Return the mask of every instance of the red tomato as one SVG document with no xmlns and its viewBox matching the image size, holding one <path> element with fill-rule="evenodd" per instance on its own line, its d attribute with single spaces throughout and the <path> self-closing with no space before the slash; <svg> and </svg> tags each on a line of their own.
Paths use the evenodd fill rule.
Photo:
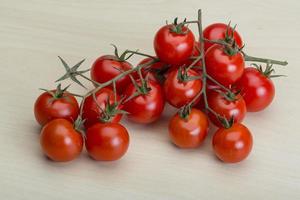
<svg viewBox="0 0 300 200">
<path fill-rule="evenodd" d="M 83 139 L 80 133 L 75 130 L 72 123 L 65 119 L 54 119 L 43 127 L 40 137 L 40 143 L 43 151 L 51 160 L 63 162 L 72 160 L 79 156 L 82 150 L 83 146 Z"/>
<path fill-rule="evenodd" d="M 204 29 L 203 34 L 204 38 L 205 38 L 209 40 L 224 40 L 228 42 L 229 38 L 226 38 L 226 33 L 228 25 L 221 23 L 215 23 L 210 25 Z M 240 48 L 243 46 L 243 42 L 241 37 L 237 31 L 234 31 L 233 36 L 234 39 L 239 48 Z M 214 44 L 212 43 L 206 42 L 205 41 L 204 46 L 205 51 Z M 232 30 L 231 26 L 229 30 L 229 35 L 232 35 L 233 28 Z"/>
<path fill-rule="evenodd" d="M 126 152 L 128 148 L 129 144 L 129 136 L 127 131 L 125 127 L 118 123 L 96 123 L 86 131 L 86 148 L 89 154 L 92 158 L 96 160 L 109 161 L 117 160 L 121 158 Z"/>
<path fill-rule="evenodd" d="M 242 94 L 245 100 L 247 108 L 248 111 L 253 112 L 261 111 L 271 104 L 275 94 L 275 88 L 271 79 L 270 79 L 264 75 L 255 68 L 251 67 L 247 68 L 246 68 L 243 75 L 236 84 L 237 88 L 241 90 L 241 94 Z"/>
<path fill-rule="evenodd" d="M 36 101 L 34 107 L 34 112 L 36 120 L 39 124 L 43 126 L 44 125 L 53 119 L 62 118 L 69 120 L 71 122 L 75 121 L 77 119 L 79 112 L 79 106 L 77 101 L 75 97 L 69 93 L 68 92 L 64 92 L 61 94 L 56 95 L 56 90 L 52 90 L 53 95 L 48 92 L 45 92 L 40 95 Z"/>
<path fill-rule="evenodd" d="M 163 111 L 165 102 L 163 94 L 163 92 L 160 85 L 157 82 L 150 80 L 147 83 L 149 90 L 147 94 L 141 94 L 136 97 L 135 97 L 128 101 L 124 104 L 124 110 L 128 112 L 129 114 L 127 115 L 129 119 L 135 122 L 140 123 L 146 124 L 149 123 L 156 121 L 161 115 Z M 126 90 L 124 94 L 127 98 L 131 96 L 137 92 L 137 90 L 133 84 L 131 83 Z M 141 85 L 140 81 L 137 81 L 138 85 Z"/>
<path fill-rule="evenodd" d="M 197 40 L 194 44 L 193 52 L 191 56 L 194 57 L 199 57 L 200 55 L 200 44 Z M 200 67 L 202 66 L 202 62 L 201 59 L 192 66 L 197 66 L 197 68 L 194 68 L 192 69 L 198 72 L 201 72 L 201 68 Z M 196 59 L 193 59 L 189 58 L 188 60 L 183 63 L 183 65 L 185 65 L 187 67 L 191 65 L 195 60 Z"/>
<path fill-rule="evenodd" d="M 248 156 L 251 151 L 252 147 L 252 136 L 248 128 L 241 124 L 237 123 L 238 124 L 234 124 L 231 128 L 225 129 L 227 128 L 219 128 L 216 132 L 213 137 L 213 141 L 212 142 L 214 151 L 217 157 L 221 160 L 227 163 L 234 163 L 239 162 L 243 160 Z"/>
<path fill-rule="evenodd" d="M 120 74 L 124 71 L 128 71 L 132 68 L 131 64 L 126 61 L 118 61 L 116 57 L 114 56 L 107 55 L 99 57 L 92 66 L 91 71 L 90 70 L 92 80 L 96 81 L 99 83 L 103 83 L 108 81 L 112 79 Z M 129 76 L 125 76 L 116 81 L 116 85 L 118 93 L 122 93 L 122 92 L 130 82 L 130 80 Z"/>
<path fill-rule="evenodd" d="M 96 123 L 97 122 L 99 122 L 107 120 L 111 122 L 118 122 L 121 120 L 122 116 L 121 114 L 113 114 L 113 110 L 110 114 L 111 114 L 111 118 L 110 119 L 106 119 L 102 118 L 105 117 L 103 112 L 101 111 L 103 110 L 108 112 L 108 113 L 105 114 L 109 114 L 108 107 L 107 108 L 108 104 L 107 100 L 109 99 L 109 103 L 112 107 L 116 102 L 114 100 L 114 92 L 109 88 L 103 88 L 96 92 L 95 96 L 97 101 L 97 104 L 94 100 L 93 96 L 91 95 L 86 98 L 83 105 L 83 119 L 85 119 L 85 127 L 89 127 Z M 121 109 L 121 105 L 116 107 L 116 109 Z M 120 99 L 118 95 L 117 96 L 117 101 L 121 100 Z M 100 108 L 98 106 L 99 104 Z"/>
<path fill-rule="evenodd" d="M 208 93 L 208 98 L 207 96 L 209 107 L 221 116 L 221 117 L 225 117 L 228 121 L 232 116 L 233 118 L 235 123 L 243 122 L 242 121 L 247 113 L 246 104 L 243 98 L 240 94 L 236 95 L 235 100 L 232 101 L 225 98 L 224 94 L 220 94 L 219 92 L 214 91 L 210 91 L 210 93 Z M 221 127 L 223 126 L 215 115 L 210 112 L 208 116 L 211 121 L 217 126 Z"/>
<path fill-rule="evenodd" d="M 165 76 L 164 72 L 167 71 L 168 65 L 160 61 L 157 62 L 148 66 L 144 68 L 142 68 L 142 73 L 144 77 L 148 76 L 148 79 L 159 82 L 159 83 L 163 80 L 160 80 L 165 78 Z M 152 61 L 152 58 L 146 58 L 141 61 L 140 62 L 138 65 L 143 65 Z M 137 73 L 133 73 L 133 76 L 138 79 L 139 79 L 139 77 Z"/>
<path fill-rule="evenodd" d="M 177 146 L 181 148 L 195 148 L 199 146 L 204 140 L 206 137 L 208 131 L 209 123 L 206 115 L 198 109 L 192 108 L 190 113 L 187 119 L 182 119 L 177 112 L 170 120 L 169 125 L 169 135 L 173 143 Z"/>
<path fill-rule="evenodd" d="M 174 25 L 166 25 L 162 27 L 161 27 L 156 34 L 154 40 L 154 47 L 157 57 L 164 62 L 170 64 L 179 64 L 183 62 L 189 58 L 192 55 L 194 46 L 195 39 L 193 34 L 191 30 L 184 26 L 182 29 L 182 33 L 177 33 L 171 30 L 176 26 Z"/>
<path fill-rule="evenodd" d="M 220 45 L 216 44 L 215 44 L 207 50 L 205 57 L 205 60 L 207 72 L 210 76 L 225 86 L 228 86 L 232 84 L 238 80 L 242 75 L 244 70 L 245 64 L 245 62 L 242 53 L 239 52 L 234 55 L 231 56 L 226 53 L 225 49 L 226 48 Z"/>
<path fill-rule="evenodd" d="M 200 79 L 185 81 L 178 80 L 178 69 L 175 69 L 169 73 L 167 78 L 164 84 L 164 89 L 166 100 L 168 103 L 177 108 L 179 108 L 188 103 L 201 91 L 202 87 L 202 83 L 201 79 Z M 188 73 L 188 77 L 199 76 L 199 74 L 193 70 L 188 70 L 187 75 Z"/>
</svg>

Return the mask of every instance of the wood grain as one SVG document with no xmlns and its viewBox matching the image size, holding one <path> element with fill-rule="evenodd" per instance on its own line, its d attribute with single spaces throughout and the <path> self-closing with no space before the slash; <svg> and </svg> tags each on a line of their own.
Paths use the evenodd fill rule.
<svg viewBox="0 0 300 200">
<path fill-rule="evenodd" d="M 81 199 L 229 199 L 300 199 L 300 138 L 299 119 L 300 83 L 299 79 L 300 67 L 300 33 L 300 2 L 295 0 L 277 1 L 273 0 L 255 1 L 213 1 L 194 0 L 190 1 L 152 0 L 142 0 L 124 1 L 70 0 L 0 0 L 0 137 L 0 199 L 64 199 L 68 200 Z M 288 75 L 287 78 L 276 79 L 276 98 L 271 107 L 261 113 L 250 113 L 244 123 L 250 128 L 254 135 L 254 148 L 250 157 L 244 162 L 234 165 L 227 165 L 220 162 L 214 157 L 211 147 L 210 136 L 201 148 L 194 150 L 180 150 L 171 145 L 168 138 L 167 128 L 168 118 L 176 111 L 168 107 L 162 119 L 153 125 L 145 126 L 135 125 L 125 120 L 121 122 L 130 130 L 131 142 L 127 155 L 121 161 L 108 163 L 92 161 L 84 152 L 80 158 L 71 163 L 55 163 L 45 159 L 40 150 L 39 141 L 39 128 L 34 119 L 32 111 L 33 103 L 39 94 L 38 87 L 51 88 L 55 86 L 53 81 L 63 73 L 63 69 L 57 58 L 57 54 L 63 57 L 71 64 L 85 58 L 84 68 L 88 68 L 96 57 L 103 54 L 112 53 L 111 42 L 123 48 L 138 49 L 144 52 L 153 53 L 152 41 L 154 33 L 162 24 L 176 16 L 183 18 L 195 19 L 197 8 L 203 8 L 205 25 L 216 21 L 237 23 L 239 32 L 243 35 L 246 45 L 246 50 L 249 54 L 289 60 L 289 67 L 276 67 L 278 73 Z M 70 88 L 75 92 L 85 92 L 75 85 Z M 135 57 L 132 63 L 136 63 L 141 58 Z"/>
</svg>

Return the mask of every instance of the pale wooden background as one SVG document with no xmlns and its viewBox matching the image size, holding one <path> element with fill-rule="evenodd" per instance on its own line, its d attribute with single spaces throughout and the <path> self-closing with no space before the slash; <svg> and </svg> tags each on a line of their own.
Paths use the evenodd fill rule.
<svg viewBox="0 0 300 200">
<path fill-rule="evenodd" d="M 161 0 L 147 1 L 137 0 L 133 1 L 61 0 L 0 0 L 0 160 L 0 199 L 141 199 L 294 199 L 300 199 L 300 153 L 299 104 L 300 98 L 299 89 L 300 59 L 299 52 L 300 28 L 299 1 L 256 0 L 240 1 L 206 1 L 202 0 L 188 1 Z M 285 74 L 289 77 L 276 79 L 276 98 L 272 106 L 262 113 L 249 114 L 244 122 L 254 133 L 254 150 L 247 161 L 234 165 L 227 165 L 220 162 L 213 155 L 209 137 L 200 149 L 182 151 L 170 144 L 167 134 L 168 117 L 175 112 L 169 108 L 162 120 L 151 126 L 142 126 L 123 121 L 130 131 L 131 143 L 127 154 L 121 161 L 109 163 L 96 162 L 88 158 L 85 152 L 79 159 L 69 163 L 55 163 L 45 159 L 40 150 L 39 141 L 39 127 L 34 121 L 32 109 L 34 101 L 39 94 L 38 87 L 50 88 L 54 87 L 53 81 L 63 73 L 63 69 L 56 56 L 60 55 L 72 64 L 83 58 L 87 58 L 83 68 L 88 68 L 96 57 L 105 53 L 111 53 L 110 43 L 116 44 L 123 49 L 127 48 L 134 49 L 138 48 L 145 52 L 152 53 L 152 41 L 154 33 L 162 24 L 176 16 L 195 19 L 197 8 L 202 8 L 204 13 L 204 25 L 216 21 L 226 22 L 231 19 L 233 23 L 237 23 L 239 32 L 243 35 L 249 54 L 265 56 L 289 60 L 289 67 L 277 67 L 279 73 Z M 72 86 L 74 92 L 84 92 L 79 87 Z M 134 58 L 135 63 L 140 58 Z"/>
</svg>

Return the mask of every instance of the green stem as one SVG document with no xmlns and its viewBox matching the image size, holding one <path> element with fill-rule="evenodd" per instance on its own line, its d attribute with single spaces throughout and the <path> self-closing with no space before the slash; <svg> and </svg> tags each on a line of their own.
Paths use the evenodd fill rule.
<svg viewBox="0 0 300 200">
<path fill-rule="evenodd" d="M 286 61 L 281 61 L 265 58 L 256 57 L 247 55 L 246 53 L 242 51 L 242 52 L 244 56 L 245 61 L 261 62 L 264 63 L 271 64 L 275 64 L 285 66 L 289 63 Z"/>
<path fill-rule="evenodd" d="M 148 57 L 153 59 L 154 60 L 159 60 L 155 57 L 144 53 L 141 53 L 137 51 L 127 50 L 126 53 L 130 53 L 142 56 Z"/>
</svg>

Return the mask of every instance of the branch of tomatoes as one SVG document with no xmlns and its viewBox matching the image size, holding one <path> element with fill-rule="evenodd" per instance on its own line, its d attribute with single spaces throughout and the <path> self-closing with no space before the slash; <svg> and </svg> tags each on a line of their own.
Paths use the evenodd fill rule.
<svg viewBox="0 0 300 200">
<path fill-rule="evenodd" d="M 286 65 L 288 62 L 249 56 L 242 50 L 244 46 L 240 37 L 234 28 L 221 24 L 214 24 L 202 30 L 202 12 L 198 9 L 198 19 L 194 21 L 184 21 L 180 23 L 175 19 L 173 24 L 167 24 L 158 31 L 155 37 L 154 42 L 156 57 L 138 51 L 126 50 L 120 55 L 117 48 L 114 44 L 114 55 L 101 56 L 95 61 L 91 69 L 78 71 L 78 69 L 84 60 L 71 67 L 60 57 L 59 57 L 67 73 L 56 81 L 69 79 L 83 87 L 87 88 L 76 78 L 80 77 L 92 83 L 95 87 L 83 96 L 68 92 L 59 85 L 56 91 L 46 91 L 45 98 L 47 102 L 61 101 L 63 105 L 69 103 L 73 110 L 67 117 L 60 113 L 56 116 L 46 116 L 40 117 L 38 113 L 36 117 L 40 124 L 45 125 L 53 117 L 66 119 L 72 122 L 77 118 L 74 124 L 76 131 L 80 131 L 80 127 L 84 124 L 86 128 L 87 142 L 86 146 L 91 156 L 97 160 L 114 160 L 120 158 L 126 151 L 128 144 L 128 134 L 125 128 L 118 123 L 122 114 L 128 114 L 129 119 L 139 123 L 150 123 L 158 119 L 162 113 L 165 102 L 163 93 L 165 93 L 167 102 L 180 110 L 171 119 L 169 125 L 169 131 L 172 142 L 182 148 L 191 148 L 198 147 L 205 138 L 208 130 L 208 118 L 219 128 L 214 137 L 213 142 L 216 155 L 225 162 L 237 162 L 243 160 L 250 152 L 252 145 L 251 133 L 244 125 L 240 124 L 246 111 L 246 104 L 240 93 L 242 89 L 231 86 L 239 80 L 243 85 L 247 85 L 249 77 L 261 75 L 262 79 L 274 78 L 272 64 Z M 99 137 L 99 132 L 106 130 L 105 126 L 117 129 L 122 132 L 122 137 L 125 141 L 122 152 L 114 157 L 103 155 L 99 156 L 99 152 L 92 152 L 94 143 L 95 137 Z M 246 141 L 235 141 L 245 143 L 244 152 L 235 152 L 239 157 L 227 157 L 222 146 L 225 134 L 241 134 Z M 163 85 L 163 92 L 159 83 L 149 79 L 149 74 L 144 71 L 149 69 L 158 72 L 162 79 L 166 79 Z M 147 58 L 134 68 L 127 61 L 135 54 Z M 244 73 L 245 61 L 265 62 L 267 66 L 264 71 L 261 66 L 253 65 L 257 68 L 247 68 Z M 264 109 L 273 98 L 270 94 L 268 102 L 263 105 L 248 104 L 249 111 L 256 111 Z M 194 40 L 194 36 L 187 24 L 197 24 L 199 34 L 198 43 Z M 202 97 L 206 114 L 194 107 Z M 213 32 L 213 26 L 217 26 L 224 31 L 210 38 L 209 32 Z M 74 100 L 74 96 L 83 98 L 80 105 Z M 60 119 L 59 124 L 69 128 L 69 124 Z M 215 84 L 213 91 L 207 91 L 209 84 Z M 84 74 L 91 70 L 91 79 Z M 54 160 L 68 160 L 64 158 L 53 158 L 49 155 Z M 232 107 L 224 112 L 225 105 Z M 196 90 L 185 92 L 195 86 Z M 270 91 L 272 91 L 272 85 L 269 81 Z M 94 70 L 100 66 L 100 71 Z M 188 124 L 183 127 L 179 124 Z M 177 84 L 178 88 L 171 84 Z M 45 105 L 41 99 L 41 105 Z M 166 35 L 171 38 L 164 38 Z M 235 63 L 230 63 L 232 59 Z M 179 97 L 184 97 L 180 101 Z M 227 69 L 222 71 L 221 68 Z M 155 102 L 151 102 L 154 98 Z M 234 113 L 230 111 L 234 109 Z"/>
</svg>

